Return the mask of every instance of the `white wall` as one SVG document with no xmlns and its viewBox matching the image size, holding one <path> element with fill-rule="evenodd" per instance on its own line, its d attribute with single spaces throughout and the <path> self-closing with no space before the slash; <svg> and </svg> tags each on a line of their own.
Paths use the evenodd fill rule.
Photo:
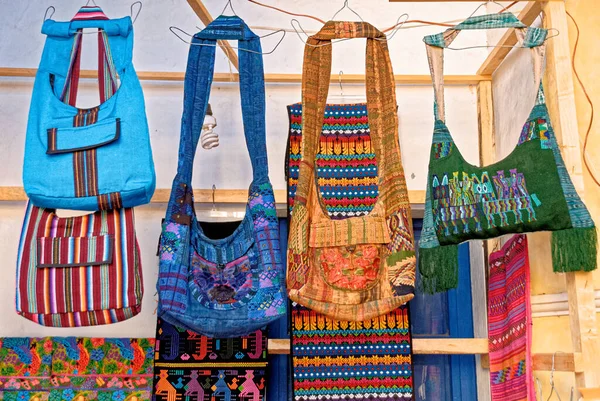
<svg viewBox="0 0 600 401">
<path fill-rule="evenodd" d="M 78 335 L 83 336 L 154 336 L 156 298 L 154 294 L 157 271 L 156 247 L 165 205 L 148 205 L 136 209 L 136 225 L 141 247 L 146 291 L 141 315 L 127 321 L 113 325 L 90 328 L 66 329 L 43 328 L 20 317 L 14 312 L 16 252 L 25 203 L 0 202 L 0 250 L 3 278 L 0 282 L 0 336 Z M 220 133 L 221 146 L 213 151 L 198 150 L 194 182 L 195 188 L 210 188 L 213 183 L 219 188 L 246 188 L 250 182 L 249 161 L 243 140 L 238 87 L 234 84 L 214 84 L 211 100 Z M 201 24 L 185 0 L 147 0 L 135 26 L 134 62 L 138 71 L 184 71 L 188 48 L 167 30 L 170 25 L 176 25 L 189 32 L 195 32 Z M 54 20 L 69 20 L 81 4 L 74 1 L 0 1 L 0 67 L 37 67 L 45 38 L 39 33 L 45 8 L 52 4 L 57 8 Z M 405 171 L 409 189 L 425 190 L 427 164 L 433 124 L 432 109 L 433 97 L 431 87 L 427 86 L 398 86 L 400 134 Z M 182 105 L 182 83 L 147 82 L 143 84 L 157 174 L 157 188 L 169 188 L 175 171 Z M 27 78 L 0 78 L 0 186 L 21 186 L 22 157 L 32 80 Z M 267 135 L 271 179 L 276 189 L 285 189 L 283 166 L 288 124 L 286 105 L 300 100 L 300 84 L 267 84 Z M 450 5 L 389 3 L 384 0 L 353 0 L 349 3 L 366 20 L 381 28 L 393 25 L 401 13 L 408 12 L 411 18 L 444 21 L 465 18 L 475 9 L 473 4 L 454 3 Z M 472 163 L 478 162 L 476 98 L 474 87 L 448 86 L 446 95 L 448 124 L 464 156 Z M 441 27 L 403 29 L 389 44 L 395 74 L 429 74 L 422 37 L 427 34 L 441 32 Z M 275 53 L 264 57 L 266 73 L 301 73 L 303 45 L 293 32 L 288 34 Z M 349 73 L 364 73 L 364 39 L 337 44 L 334 49 L 333 71 Z M 234 0 L 235 11 L 251 26 L 289 28 L 290 17 L 240 0 Z M 342 5 L 343 1 L 289 0 L 264 0 L 269 4 L 292 11 L 311 14 L 327 20 Z M 487 54 L 485 48 L 459 52 L 447 51 L 446 74 L 474 74 Z M 109 17 L 129 15 L 129 2 L 104 0 L 98 2 Z M 458 47 L 486 43 L 485 31 L 462 33 L 455 42 Z M 97 96 L 93 81 L 82 85 L 82 103 L 92 106 Z M 206 0 L 205 4 L 214 16 L 220 14 L 224 1 Z M 229 66 L 223 54 L 218 51 L 215 71 L 228 72 Z M 96 59 L 89 50 L 84 56 L 82 68 L 94 68 Z M 320 25 L 311 20 L 301 20 L 304 30 L 316 30 Z M 364 93 L 364 87 L 345 85 L 344 93 Z M 278 39 L 268 37 L 262 45 L 267 52 Z M 338 17 L 352 19 L 353 15 L 346 11 Z M 338 91 L 336 82 L 331 92 Z"/>
</svg>

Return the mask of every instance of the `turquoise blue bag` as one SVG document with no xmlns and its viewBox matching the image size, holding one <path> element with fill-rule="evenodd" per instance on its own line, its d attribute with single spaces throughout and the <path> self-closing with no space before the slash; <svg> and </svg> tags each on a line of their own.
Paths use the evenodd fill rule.
<svg viewBox="0 0 600 401">
<path fill-rule="evenodd" d="M 33 91 L 27 129 L 23 178 L 25 191 L 35 206 L 47 208 L 57 208 L 95 211 L 141 205 L 149 202 L 155 188 L 155 175 L 142 90 L 132 63 L 133 32 L 131 18 L 111 20 L 75 20 L 68 22 L 45 21 L 41 32 L 47 36 Z M 75 107 L 79 74 L 82 32 L 83 28 L 99 28 L 98 36 L 100 105 L 89 109 L 80 109 Z M 121 83 L 117 88 L 117 73 Z"/>
</svg>

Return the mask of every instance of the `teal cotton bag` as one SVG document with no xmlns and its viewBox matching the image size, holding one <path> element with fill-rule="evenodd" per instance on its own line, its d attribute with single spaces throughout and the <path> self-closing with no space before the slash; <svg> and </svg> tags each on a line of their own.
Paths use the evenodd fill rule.
<svg viewBox="0 0 600 401">
<path fill-rule="evenodd" d="M 118 19 L 74 20 L 67 22 L 45 21 L 41 32 L 47 36 L 41 60 L 34 84 L 27 129 L 23 175 L 24 189 L 33 204 L 39 207 L 96 211 L 141 205 L 149 202 L 155 189 L 155 174 L 142 89 L 132 63 L 133 29 L 131 17 Z M 84 109 L 75 107 L 80 70 L 79 71 L 83 28 L 98 28 L 98 65 L 100 104 L 94 108 Z"/>
</svg>

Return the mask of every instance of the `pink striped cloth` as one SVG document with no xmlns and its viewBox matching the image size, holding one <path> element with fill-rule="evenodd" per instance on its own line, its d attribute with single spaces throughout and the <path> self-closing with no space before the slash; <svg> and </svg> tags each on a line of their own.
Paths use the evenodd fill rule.
<svg viewBox="0 0 600 401">
<path fill-rule="evenodd" d="M 532 330 L 530 296 L 530 277 L 527 240 L 526 235 L 515 235 L 498 251 L 491 253 L 489 261 L 490 270 L 488 294 L 488 311 L 490 370 L 492 401 L 506 401 L 535 400 L 531 361 L 531 346 Z"/>
</svg>

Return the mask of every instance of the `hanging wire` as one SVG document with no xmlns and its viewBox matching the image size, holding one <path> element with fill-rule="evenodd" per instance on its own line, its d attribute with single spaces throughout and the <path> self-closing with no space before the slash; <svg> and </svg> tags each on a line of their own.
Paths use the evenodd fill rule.
<svg viewBox="0 0 600 401">
<path fill-rule="evenodd" d="M 54 6 L 50 5 L 46 10 L 45 12 L 43 21 L 45 21 L 50 18 L 54 15 L 56 10 Z M 48 16 L 48 12 L 51 8 L 52 9 L 52 13 Z"/>
<path fill-rule="evenodd" d="M 279 46 L 282 42 L 286 35 L 286 31 L 284 29 L 280 29 L 265 35 L 259 37 L 262 39 L 268 37 L 281 32 L 283 34 L 280 39 L 274 47 L 270 51 L 266 52 L 257 52 L 252 50 L 235 47 L 231 47 L 232 49 L 236 49 L 247 52 L 257 54 L 267 55 L 273 53 Z M 190 45 L 199 46 L 215 47 L 219 45 L 217 45 L 194 43 L 190 41 L 187 41 L 179 35 L 176 31 L 178 31 L 185 35 L 189 37 L 193 37 L 194 35 L 188 33 L 180 28 L 172 25 L 169 29 L 175 36 L 183 42 Z"/>
<path fill-rule="evenodd" d="M 234 9 L 232 4 L 232 0 L 228 0 L 225 6 L 220 14 L 221 15 L 223 15 L 225 12 L 228 6 L 230 7 L 234 15 L 237 16 L 237 14 Z"/>
<path fill-rule="evenodd" d="M 593 124 L 595 115 L 594 114 L 594 105 L 588 92 L 577 70 L 575 62 L 580 36 L 580 29 L 574 17 L 567 11 L 565 12 L 574 24 L 576 33 L 575 42 L 572 55 L 572 68 L 575 76 L 578 82 L 581 87 L 585 97 L 590 106 L 590 118 L 587 130 L 584 139 L 584 143 L 582 152 L 583 154 L 583 162 L 590 176 L 596 185 L 600 187 L 600 182 L 595 175 L 588 160 L 587 151 L 588 141 Z"/>
<path fill-rule="evenodd" d="M 140 1 L 136 1 L 130 5 L 130 13 L 132 20 L 132 24 L 136 24 L 135 23 L 140 14 L 143 7 L 143 3 Z M 137 3 L 139 6 L 139 8 L 135 16 L 136 17 L 133 17 L 134 11 L 134 7 Z"/>
</svg>

